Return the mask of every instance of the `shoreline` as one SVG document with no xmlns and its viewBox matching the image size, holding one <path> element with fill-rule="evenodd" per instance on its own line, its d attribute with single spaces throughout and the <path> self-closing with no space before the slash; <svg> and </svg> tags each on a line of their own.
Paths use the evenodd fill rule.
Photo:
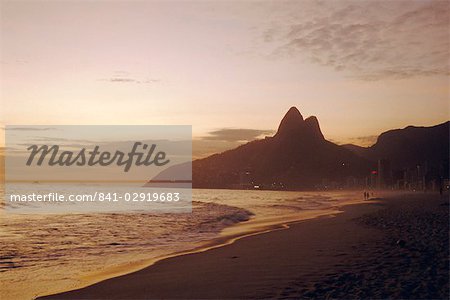
<svg viewBox="0 0 450 300">
<path fill-rule="evenodd" d="M 239 237 L 224 245 L 218 245 L 194 253 L 182 254 L 161 260 L 138 271 L 105 280 L 87 287 L 40 298 L 41 299 L 81 299 L 204 298 L 297 298 L 300 294 L 304 298 L 315 298 L 336 297 L 337 290 L 342 285 L 355 289 L 352 285 L 355 280 L 362 280 L 361 286 L 367 285 L 364 290 L 359 288 L 340 296 L 357 297 L 362 294 L 366 297 L 387 298 L 392 287 L 378 287 L 374 289 L 369 283 L 358 277 L 374 274 L 374 282 L 380 273 L 387 278 L 386 282 L 397 281 L 390 269 L 397 264 L 405 269 L 407 281 L 414 281 L 422 269 L 408 270 L 408 263 L 418 261 L 419 267 L 425 268 L 415 252 L 410 253 L 400 246 L 385 241 L 390 228 L 373 226 L 370 216 L 381 214 L 381 220 L 392 218 L 402 226 L 410 226 L 409 222 L 415 222 L 408 214 L 402 212 L 412 203 L 419 203 L 417 214 L 421 216 L 427 213 L 423 206 L 436 210 L 435 206 L 445 204 L 442 199 L 437 199 L 436 195 L 426 194 L 410 195 L 390 196 L 386 199 L 343 206 L 343 213 L 290 223 L 284 226 L 278 226 L 267 231 Z M 419 290 L 427 296 L 443 294 L 442 287 L 428 288 L 436 294 L 426 294 L 427 290 Z M 442 263 L 435 262 L 430 266 L 437 266 L 439 275 L 443 272 Z M 399 297 L 408 298 L 408 294 L 400 288 L 404 282 L 400 282 Z M 441 278 L 441 284 L 448 284 L 448 275 Z M 448 219 L 445 229 L 441 222 L 440 229 L 448 230 Z M 429 231 L 437 228 L 427 228 L 424 234 L 429 235 Z M 374 257 L 378 259 L 381 253 L 381 261 L 373 261 Z M 408 258 L 407 265 L 403 260 L 403 255 Z M 419 240 L 424 238 L 415 238 L 412 230 L 412 239 Z M 446 249 L 448 267 L 448 243 Z M 434 250 L 429 253 L 439 251 L 437 245 Z M 401 217 L 399 221 L 395 219 L 397 214 Z M 396 213 L 389 217 L 390 210 Z M 335 280 L 339 286 L 334 286 Z"/>
<path fill-rule="evenodd" d="M 223 229 L 219 236 L 211 240 L 202 242 L 197 242 L 192 249 L 172 253 L 158 257 L 136 261 L 117 266 L 110 267 L 98 273 L 92 273 L 79 278 L 80 283 L 70 288 L 61 289 L 57 294 L 78 290 L 115 278 L 128 275 L 151 267 L 157 263 L 171 258 L 200 253 L 232 244 L 241 239 L 275 231 L 288 229 L 292 225 L 311 220 L 329 217 L 333 217 L 344 212 L 342 208 L 349 205 L 354 205 L 366 203 L 370 203 L 370 200 L 356 200 L 347 200 L 326 209 L 320 209 L 304 211 L 301 215 L 293 214 L 281 217 L 264 219 L 260 220 L 256 219 L 251 219 L 247 221 L 238 223 Z M 35 295 L 34 299 L 41 299 L 55 294 L 55 292 L 45 294 Z"/>
<path fill-rule="evenodd" d="M 224 228 L 218 237 L 204 242 L 199 242 L 191 249 L 172 253 L 158 257 L 131 262 L 123 265 L 110 267 L 102 271 L 84 276 L 79 278 L 80 283 L 69 289 L 60 289 L 57 294 L 68 292 L 85 288 L 102 282 L 111 279 L 131 274 L 153 266 L 155 264 L 164 260 L 187 255 L 200 253 L 214 249 L 224 247 L 244 238 L 275 231 L 280 230 L 288 229 L 290 225 L 300 223 L 305 221 L 329 217 L 332 217 L 343 212 L 342 208 L 349 205 L 355 205 L 360 204 L 362 200 L 349 200 L 324 210 L 314 210 L 306 211 L 300 216 L 292 217 L 287 220 L 282 217 L 269 221 L 265 219 L 261 220 L 252 219 Z M 52 292 L 47 294 L 35 295 L 33 299 L 41 299 L 56 294 Z M 371 202 L 366 200 L 365 203 Z"/>
<path fill-rule="evenodd" d="M 351 206 L 356 206 L 376 203 L 381 199 L 377 198 L 372 200 L 347 200 L 325 210 L 312 210 L 313 214 L 303 215 L 294 219 L 286 220 L 280 217 L 278 222 L 274 221 L 266 223 L 262 219 L 262 224 L 258 226 L 252 226 L 251 220 L 246 222 L 239 223 L 226 228 L 221 232 L 221 236 L 200 245 L 190 250 L 177 252 L 161 257 L 148 260 L 135 262 L 125 265 L 117 266 L 102 272 L 82 277 L 88 281 L 74 288 L 61 291 L 55 294 L 38 295 L 35 299 L 51 299 L 52 296 L 59 295 L 81 290 L 99 284 L 106 281 L 136 273 L 153 267 L 154 265 L 164 261 L 185 256 L 199 254 L 212 250 L 229 246 L 240 240 L 248 238 L 278 231 L 287 230 L 294 226 L 305 222 L 329 218 L 333 218 L 345 212 L 345 208 Z M 253 228 L 257 228 L 249 231 L 242 231 L 241 227 L 248 227 Z"/>
</svg>

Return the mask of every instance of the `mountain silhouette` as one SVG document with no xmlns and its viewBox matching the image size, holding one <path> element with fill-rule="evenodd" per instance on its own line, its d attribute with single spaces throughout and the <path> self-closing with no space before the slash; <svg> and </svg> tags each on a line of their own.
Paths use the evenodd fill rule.
<svg viewBox="0 0 450 300">
<path fill-rule="evenodd" d="M 326 140 L 321 132 L 318 120 L 313 115 L 305 120 L 296 107 L 291 107 L 282 120 L 275 135 L 264 139 L 250 142 L 231 150 L 202 159 L 197 160 L 193 162 L 193 187 L 202 188 L 228 188 L 248 186 L 259 186 L 265 188 L 301 189 L 312 188 L 324 181 L 344 180 L 348 176 L 362 176 L 369 172 L 371 164 L 366 159 L 355 154 L 351 151 Z"/>
<path fill-rule="evenodd" d="M 438 125 L 429 127 L 423 127 L 409 126 L 403 129 L 390 130 L 381 134 L 374 145 L 370 147 L 360 147 L 353 145 L 342 145 L 346 148 L 363 158 L 373 161 L 384 159 L 389 160 L 393 169 L 399 170 L 414 169 L 418 166 L 427 167 L 428 173 L 448 178 L 449 160 L 449 151 L 450 123 L 448 121 Z"/>
<path fill-rule="evenodd" d="M 250 142 L 233 149 L 201 159 L 192 162 L 192 188 L 253 188 L 298 190 L 316 188 L 325 188 L 330 183 L 336 187 L 349 186 L 345 183 L 353 182 L 353 186 L 365 187 L 373 178 L 373 171 L 377 170 L 377 161 L 388 161 L 390 177 L 395 180 L 402 180 L 405 172 L 418 174 L 418 167 L 426 176 L 427 180 L 433 180 L 438 183 L 449 176 L 449 122 L 429 127 L 421 127 L 409 126 L 403 129 L 390 130 L 381 134 L 374 145 L 370 147 L 362 147 L 350 144 L 344 145 L 337 145 L 325 139 L 321 131 L 318 119 L 314 116 L 304 119 L 297 107 L 291 107 L 282 119 L 275 136 Z M 174 166 L 160 173 L 154 180 L 186 180 L 191 162 Z M 397 173 L 397 178 L 394 178 L 393 173 Z M 372 187 L 377 183 L 371 182 Z"/>
</svg>

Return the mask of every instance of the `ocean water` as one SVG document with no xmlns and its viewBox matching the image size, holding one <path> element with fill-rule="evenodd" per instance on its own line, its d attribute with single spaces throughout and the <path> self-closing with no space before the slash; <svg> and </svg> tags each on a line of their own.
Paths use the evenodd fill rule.
<svg viewBox="0 0 450 300">
<path fill-rule="evenodd" d="M 78 288 L 115 275 L 122 274 L 144 267 L 161 258 L 203 247 L 213 241 L 255 233 L 286 222 L 316 217 L 321 215 L 338 213 L 339 206 L 360 201 L 360 192 L 296 192 L 274 191 L 198 190 L 193 189 L 192 194 L 192 212 L 169 212 L 161 213 L 138 211 L 134 212 L 86 213 L 44 213 L 35 214 L 27 213 L 15 214 L 8 210 L 0 210 L 0 279 L 2 286 L 0 293 L 0 299 L 32 299 L 37 296 Z"/>
</svg>

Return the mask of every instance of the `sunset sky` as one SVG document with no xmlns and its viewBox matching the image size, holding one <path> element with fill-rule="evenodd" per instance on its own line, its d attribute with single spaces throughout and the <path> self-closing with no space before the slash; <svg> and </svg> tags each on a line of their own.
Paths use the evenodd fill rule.
<svg viewBox="0 0 450 300">
<path fill-rule="evenodd" d="M 438 124 L 449 119 L 449 1 L 357 1 L 239 1 L 205 2 L 173 1 L 2 1 L 0 22 L 1 92 L 0 122 L 6 124 L 185 124 L 193 126 L 194 156 L 201 156 L 233 146 L 243 141 L 273 134 L 285 112 L 292 106 L 297 106 L 304 116 L 317 115 L 325 137 L 335 142 L 368 145 L 374 142 L 374 137 L 385 130 L 413 125 L 425 126 Z"/>
</svg>

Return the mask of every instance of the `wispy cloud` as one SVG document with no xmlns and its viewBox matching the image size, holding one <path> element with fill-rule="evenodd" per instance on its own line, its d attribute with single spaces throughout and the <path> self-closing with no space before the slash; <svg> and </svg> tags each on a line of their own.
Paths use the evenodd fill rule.
<svg viewBox="0 0 450 300">
<path fill-rule="evenodd" d="M 46 127 L 7 127 L 3 129 L 6 131 L 45 131 L 56 130 L 56 128 Z"/>
<path fill-rule="evenodd" d="M 134 78 L 124 77 L 113 77 L 109 78 L 104 78 L 99 80 L 113 83 L 127 83 L 146 84 L 150 84 L 160 82 L 160 80 L 158 79 L 149 79 L 139 80 Z"/>
<path fill-rule="evenodd" d="M 235 129 L 229 128 L 224 128 L 209 132 L 209 136 L 202 137 L 202 139 L 207 140 L 217 140 L 230 142 L 249 141 L 254 140 L 265 135 L 270 135 L 275 132 L 272 130 L 247 129 L 239 128 Z"/>
<path fill-rule="evenodd" d="M 131 76 L 129 72 L 123 71 L 115 71 L 112 75 L 111 77 L 99 79 L 99 81 L 103 81 L 113 83 L 128 83 L 145 84 L 149 84 L 156 83 L 161 81 L 160 79 L 152 78 L 140 78 L 133 76 Z"/>
<path fill-rule="evenodd" d="M 377 141 L 378 135 L 370 135 L 368 136 L 362 136 L 358 137 L 350 138 L 350 142 L 357 145 L 364 146 L 370 146 L 374 144 Z"/>
<path fill-rule="evenodd" d="M 312 2 L 302 1 L 295 4 L 287 15 L 274 21 L 262 34 L 262 39 L 273 47 L 272 57 L 302 57 L 311 62 L 332 68 L 338 71 L 346 72 L 349 77 L 365 80 L 378 80 L 386 78 L 407 78 L 418 76 L 449 75 L 449 67 L 450 1 L 378 1 Z"/>
<path fill-rule="evenodd" d="M 194 159 L 202 158 L 213 154 L 218 153 L 235 148 L 247 142 L 260 138 L 262 138 L 267 135 L 273 135 L 276 131 L 271 130 L 247 129 L 243 128 L 223 128 L 209 132 L 207 136 L 201 137 L 193 140 L 192 143 L 193 147 L 192 151 Z"/>
<path fill-rule="evenodd" d="M 87 144 L 94 144 L 98 143 L 97 141 L 81 139 L 62 138 L 58 137 L 52 137 L 39 136 L 31 138 L 32 141 L 39 142 L 53 143 L 66 142 L 73 142 Z"/>
</svg>

